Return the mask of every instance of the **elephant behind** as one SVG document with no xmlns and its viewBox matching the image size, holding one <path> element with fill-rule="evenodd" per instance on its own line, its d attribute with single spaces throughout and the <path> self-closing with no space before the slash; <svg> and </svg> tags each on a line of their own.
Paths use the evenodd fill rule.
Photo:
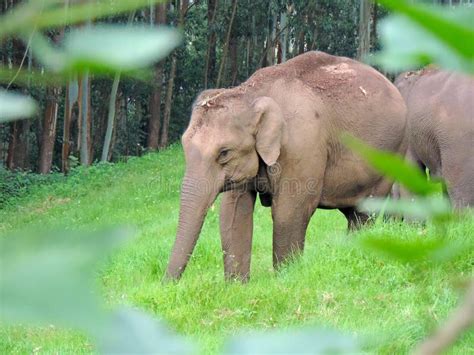
<svg viewBox="0 0 474 355">
<path fill-rule="evenodd" d="M 311 217 L 317 208 L 338 209 L 345 214 L 351 228 L 366 220 L 367 216 L 356 211 L 355 207 L 360 200 L 369 196 L 384 196 L 389 193 L 392 184 L 366 165 L 363 160 L 340 142 L 340 134 L 346 131 L 378 149 L 404 154 L 407 145 L 405 141 L 406 107 L 398 90 L 382 75 L 371 67 L 348 58 L 332 56 L 321 52 L 308 52 L 281 64 L 258 70 L 244 83 L 234 88 L 207 90 L 200 94 L 193 107 L 190 123 L 182 138 L 182 142 L 186 161 L 186 172 L 182 183 L 179 219 L 176 239 L 166 273 L 167 278 L 177 279 L 181 276 L 197 241 L 207 211 L 219 193 L 223 193 L 220 215 L 220 229 L 226 277 L 247 280 L 249 276 L 254 204 L 258 194 L 263 205 L 271 207 L 273 223 L 273 263 L 276 268 L 291 256 L 303 251 L 306 230 Z"/>
<path fill-rule="evenodd" d="M 406 158 L 422 168 L 428 167 L 431 176 L 443 178 L 447 186 L 447 192 L 452 203 L 456 208 L 474 206 L 474 78 L 460 74 L 441 70 L 433 67 L 429 67 L 419 71 L 401 74 L 395 82 L 406 102 L 408 127 L 407 131 L 409 146 Z"/>
</svg>

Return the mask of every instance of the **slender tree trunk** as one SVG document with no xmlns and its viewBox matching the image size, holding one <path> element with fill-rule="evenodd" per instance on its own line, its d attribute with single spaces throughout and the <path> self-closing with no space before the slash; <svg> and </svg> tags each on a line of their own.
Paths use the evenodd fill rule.
<svg viewBox="0 0 474 355">
<path fill-rule="evenodd" d="M 42 129 L 39 164 L 39 174 L 46 174 L 50 172 L 52 164 L 54 147 L 56 136 L 56 127 L 58 112 L 58 96 L 60 92 L 60 88 L 48 88 L 46 92 L 47 96 L 47 100 Z"/>
<path fill-rule="evenodd" d="M 280 30 L 283 30 L 281 36 L 281 62 L 286 62 L 287 58 L 287 49 L 288 37 L 287 16 L 287 9 L 286 9 L 281 13 L 280 26 Z"/>
<path fill-rule="evenodd" d="M 208 32 L 208 45 L 206 54 L 206 58 L 204 78 L 204 88 L 207 89 L 209 84 L 214 77 L 215 68 L 216 64 L 216 45 L 217 39 L 216 32 L 214 28 L 216 17 L 217 16 L 218 2 L 217 0 L 208 0 L 208 7 L 207 16 L 208 26 L 207 24 Z"/>
<path fill-rule="evenodd" d="M 29 118 L 24 120 L 21 120 L 10 123 L 10 136 L 7 157 L 7 167 L 12 170 L 25 170 L 29 168 L 29 164 L 28 151 L 30 122 Z M 21 41 L 17 39 L 13 39 L 11 43 L 12 49 L 12 53 L 11 60 L 14 65 L 21 66 L 27 54 L 27 49 Z M 11 5 L 13 5 L 12 1 Z"/>
<path fill-rule="evenodd" d="M 377 36 L 378 38 L 377 31 L 378 9 L 378 3 L 376 0 L 373 2 L 372 19 L 372 25 L 370 37 L 371 47 L 373 50 L 377 49 Z"/>
<path fill-rule="evenodd" d="M 150 115 L 148 123 L 147 148 L 151 150 L 157 149 L 159 145 L 159 139 L 161 119 L 161 100 L 163 84 L 163 70 L 164 60 L 155 66 L 153 87 L 150 102 Z M 156 24 L 160 25 L 166 23 L 166 5 L 162 3 L 155 7 L 156 12 L 155 19 Z"/>
<path fill-rule="evenodd" d="M 237 38 L 233 35 L 230 41 L 230 51 L 231 71 L 231 86 L 235 86 L 238 74 L 238 38 Z"/>
<path fill-rule="evenodd" d="M 109 160 L 109 154 L 111 146 L 112 136 L 114 129 L 115 125 L 116 103 L 117 94 L 120 80 L 120 73 L 117 73 L 114 79 L 111 91 L 109 103 L 109 109 L 108 113 L 107 126 L 101 158 L 102 163 Z"/>
<path fill-rule="evenodd" d="M 80 156 L 81 164 L 85 166 L 89 166 L 91 162 L 90 160 L 91 124 L 90 99 L 90 77 L 88 71 L 82 75 L 82 81 L 81 90 L 82 92 L 80 104 L 81 108 L 80 111 L 81 115 L 80 148 Z"/>
<path fill-rule="evenodd" d="M 29 168 L 28 153 L 28 137 L 30 126 L 30 120 L 26 119 L 24 120 L 16 121 L 11 124 L 10 138 L 7 156 L 7 167 L 11 170 L 26 170 Z"/>
<path fill-rule="evenodd" d="M 369 24 L 370 18 L 370 0 L 360 0 L 360 4 L 359 27 L 359 43 L 357 55 L 357 59 L 361 60 L 369 53 L 370 45 L 370 28 Z"/>
<path fill-rule="evenodd" d="M 227 55 L 229 49 L 229 45 L 231 33 L 236 12 L 238 0 L 232 0 L 232 11 L 230 19 L 229 25 L 223 50 L 222 57 L 219 70 L 218 75 L 216 82 L 216 87 L 219 87 L 223 78 L 226 61 Z"/>
<path fill-rule="evenodd" d="M 124 97 L 122 96 L 120 99 L 116 100 L 116 107 L 115 105 L 116 116 L 119 117 L 119 122 L 123 125 L 125 120 L 123 115 L 126 115 L 126 106 Z M 113 131 L 111 143 L 107 160 L 110 161 L 112 160 L 112 155 L 115 145 L 117 138 L 117 133 L 118 129 L 114 129 Z"/>
<path fill-rule="evenodd" d="M 275 64 L 275 53 L 276 39 L 277 15 L 278 14 L 274 14 L 272 18 L 271 24 L 269 32 L 269 35 L 267 43 L 268 48 L 266 53 L 267 57 L 267 65 L 270 66 Z"/>
<path fill-rule="evenodd" d="M 66 86 L 65 103 L 65 109 L 63 127 L 62 159 L 62 172 L 67 173 L 69 170 L 69 158 L 71 143 L 71 132 L 73 109 L 75 104 L 77 104 L 79 91 L 78 83 L 76 79 L 71 79 Z"/>
<path fill-rule="evenodd" d="M 172 55 L 170 73 L 167 90 L 166 97 L 164 113 L 162 132 L 161 131 L 160 147 L 166 147 L 169 142 L 169 128 L 171 112 L 172 104 L 172 99 L 174 87 L 174 82 L 176 74 L 177 66 L 177 53 L 175 50 Z M 182 0 L 181 3 L 179 15 L 178 26 L 179 27 L 184 29 L 185 19 L 185 15 L 187 11 L 189 4 L 189 0 Z"/>
<path fill-rule="evenodd" d="M 163 148 L 168 145 L 169 127 L 171 112 L 172 104 L 172 100 L 174 85 L 174 81 L 176 73 L 177 61 L 176 54 L 172 54 L 172 59 L 170 73 L 170 77 L 168 82 L 164 112 L 163 126 L 162 129 L 160 143 L 160 147 Z"/>
</svg>

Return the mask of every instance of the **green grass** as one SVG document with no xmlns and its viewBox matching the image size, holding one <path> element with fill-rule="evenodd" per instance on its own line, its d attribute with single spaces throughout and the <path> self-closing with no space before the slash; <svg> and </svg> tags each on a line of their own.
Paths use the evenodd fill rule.
<svg viewBox="0 0 474 355">
<path fill-rule="evenodd" d="M 459 291 L 457 283 L 473 274 L 474 255 L 472 245 L 474 218 L 469 216 L 449 228 L 446 237 L 467 246 L 468 253 L 445 264 L 424 263 L 414 266 L 399 263 L 362 249 L 356 241 L 364 236 L 392 232 L 406 240 L 418 235 L 430 236 L 433 228 L 394 222 L 382 222 L 355 234 L 346 234 L 346 221 L 339 211 L 317 211 L 308 228 L 305 254 L 276 275 L 272 270 L 271 253 L 271 222 L 270 209 L 258 206 L 256 210 L 251 279 L 247 285 L 224 282 L 218 227 L 218 202 L 209 212 L 195 252 L 181 281 L 176 284 L 161 284 L 161 280 L 175 235 L 178 212 L 179 187 L 184 168 L 181 147 L 175 146 L 167 150 L 114 165 L 101 165 L 79 170 L 64 181 L 38 187 L 0 211 L 0 237 L 32 229 L 57 228 L 72 229 L 82 227 L 94 229 L 112 225 L 135 226 L 137 237 L 109 258 L 100 272 L 101 289 L 108 305 L 131 304 L 166 320 L 171 327 L 195 340 L 203 354 L 214 353 L 220 349 L 226 336 L 250 329 L 289 328 L 304 325 L 328 326 L 369 337 L 368 351 L 379 353 L 406 353 L 448 315 L 458 301 Z M 86 337 L 73 331 L 58 330 L 53 326 L 38 328 L 21 326 L 0 326 L 0 353 L 87 353 L 93 350 Z M 451 354 L 465 354 L 474 351 L 474 335 L 471 331 L 458 341 Z"/>
</svg>

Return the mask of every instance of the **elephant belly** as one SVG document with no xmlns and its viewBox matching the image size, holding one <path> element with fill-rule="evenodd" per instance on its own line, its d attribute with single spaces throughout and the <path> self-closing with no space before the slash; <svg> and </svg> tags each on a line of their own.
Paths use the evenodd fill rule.
<svg viewBox="0 0 474 355">
<path fill-rule="evenodd" d="M 368 169 L 366 164 L 359 160 L 340 159 L 338 163 L 326 169 L 322 188 L 322 192 L 319 205 L 326 208 L 338 208 L 355 206 L 364 198 L 371 196 L 384 196 L 388 194 L 391 188 L 391 184 L 373 171 L 372 169 Z"/>
</svg>

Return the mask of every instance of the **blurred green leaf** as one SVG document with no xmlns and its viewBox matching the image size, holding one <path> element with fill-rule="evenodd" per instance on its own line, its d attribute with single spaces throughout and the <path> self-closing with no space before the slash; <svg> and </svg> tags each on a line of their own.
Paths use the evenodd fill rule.
<svg viewBox="0 0 474 355">
<path fill-rule="evenodd" d="M 116 15 L 127 12 L 150 5 L 159 2 L 163 0 L 123 0 L 119 1 L 105 0 L 97 0 L 79 3 L 72 3 L 66 8 L 64 4 L 64 0 L 31 0 L 17 6 L 11 11 L 2 17 L 0 17 L 0 38 L 10 34 L 24 32 L 31 32 L 32 29 L 39 30 L 46 28 L 60 27 L 88 21 L 112 15 Z"/>
<path fill-rule="evenodd" d="M 355 151 L 361 156 L 375 169 L 385 176 L 398 182 L 412 192 L 419 195 L 426 196 L 438 192 L 438 187 L 434 184 L 428 181 L 425 173 L 421 172 L 419 168 L 408 163 L 403 158 L 392 153 L 378 150 L 369 146 L 360 140 L 352 136 L 346 134 L 342 136 L 342 141 L 350 148 Z"/>
<path fill-rule="evenodd" d="M 432 63 L 436 63 L 445 68 L 453 70 L 459 70 L 474 73 L 474 60 L 459 55 L 435 35 L 420 26 L 404 16 L 396 15 L 389 17 L 381 22 L 380 27 L 381 41 L 383 50 L 374 56 L 369 58 L 369 62 L 383 66 L 387 70 L 393 72 L 398 72 L 404 70 L 412 69 Z"/>
<path fill-rule="evenodd" d="M 31 97 L 9 92 L 4 90 L 0 90 L 0 123 L 9 121 L 13 120 L 29 118 L 35 114 L 37 110 L 37 104 Z"/>
<path fill-rule="evenodd" d="M 123 242 L 128 234 L 117 230 L 113 232 L 93 233 L 54 233 L 43 236 L 35 235 L 11 236 L 0 239 L 0 285 L 1 315 L 6 321 L 45 324 L 55 323 L 67 326 L 97 329 L 105 320 L 106 314 L 102 308 L 97 294 L 92 292 L 97 261 L 103 258 L 110 250 Z"/>
<path fill-rule="evenodd" d="M 385 214 L 394 215 L 401 215 L 414 218 L 418 220 L 427 220 L 433 218 L 446 218 L 451 216 L 451 206 L 448 200 L 443 198 L 425 197 L 419 197 L 412 199 L 388 200 L 384 198 L 372 198 L 366 199 L 360 203 L 358 207 L 359 209 L 370 213 L 384 211 Z"/>
<path fill-rule="evenodd" d="M 447 240 L 438 238 L 436 239 L 423 236 L 416 237 L 409 240 L 400 240 L 398 236 L 388 235 L 381 235 L 381 236 L 361 238 L 360 243 L 366 248 L 372 250 L 386 257 L 405 263 L 434 262 L 444 262 L 452 259 L 457 256 L 466 252 L 466 247 Z"/>
<path fill-rule="evenodd" d="M 103 332 L 99 336 L 98 342 L 100 350 L 104 354 L 188 354 L 195 353 L 193 345 L 180 336 L 170 331 L 166 326 L 142 312 L 131 308 L 123 308 L 114 312 Z"/>
<path fill-rule="evenodd" d="M 460 56 L 467 60 L 472 62 L 474 59 L 474 9 L 467 7 L 463 7 L 456 10 L 460 15 L 456 16 L 448 13 L 453 10 L 445 7 L 441 8 L 434 8 L 419 4 L 411 4 L 404 0 L 380 0 L 379 2 L 390 9 L 406 16 L 415 24 L 434 36 Z M 423 42 L 416 42 L 416 39 L 411 38 L 408 42 L 413 42 L 423 46 Z M 404 29 L 402 32 L 408 33 L 406 28 L 400 27 Z"/>
<path fill-rule="evenodd" d="M 65 36 L 64 42 L 65 64 L 68 68 L 79 70 L 86 68 L 98 70 L 129 71 L 147 66 L 167 56 L 181 41 L 181 35 L 177 30 L 166 27 L 157 27 L 153 28 L 140 26 L 134 26 L 100 25 L 101 26 L 88 27 L 72 31 Z"/>
<path fill-rule="evenodd" d="M 334 354 L 353 354 L 360 351 L 358 343 L 353 336 L 343 333 L 326 329 L 314 329 L 309 328 L 290 331 L 254 332 L 233 337 L 227 342 L 224 348 L 224 354 L 239 354 L 243 355 L 248 354 Z"/>
</svg>

